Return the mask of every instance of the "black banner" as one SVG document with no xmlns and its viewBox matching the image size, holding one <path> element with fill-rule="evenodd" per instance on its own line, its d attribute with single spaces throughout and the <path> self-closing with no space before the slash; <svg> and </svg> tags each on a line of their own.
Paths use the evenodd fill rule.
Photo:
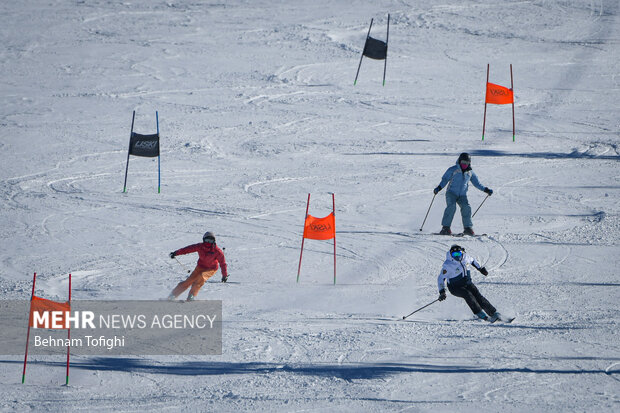
<svg viewBox="0 0 620 413">
<path fill-rule="evenodd" d="M 376 39 L 369 36 L 367 38 L 363 53 L 363 55 L 376 60 L 382 60 L 386 59 L 387 55 L 387 43 Z"/>
<path fill-rule="evenodd" d="M 159 134 L 144 135 L 133 132 L 132 131 L 130 143 L 129 154 L 136 156 L 147 157 L 156 157 L 160 155 L 159 144 Z"/>
</svg>

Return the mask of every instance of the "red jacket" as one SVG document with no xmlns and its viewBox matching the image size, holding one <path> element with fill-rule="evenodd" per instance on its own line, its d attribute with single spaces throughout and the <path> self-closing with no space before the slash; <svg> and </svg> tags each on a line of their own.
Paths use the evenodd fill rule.
<svg viewBox="0 0 620 413">
<path fill-rule="evenodd" d="M 227 270 L 227 266 L 223 252 L 217 245 L 208 243 L 198 243 L 180 249 L 174 252 L 175 255 L 183 255 L 196 252 L 199 254 L 197 265 L 208 270 L 218 270 L 218 262 L 221 267 L 222 275 L 226 278 L 228 275 Z"/>
</svg>

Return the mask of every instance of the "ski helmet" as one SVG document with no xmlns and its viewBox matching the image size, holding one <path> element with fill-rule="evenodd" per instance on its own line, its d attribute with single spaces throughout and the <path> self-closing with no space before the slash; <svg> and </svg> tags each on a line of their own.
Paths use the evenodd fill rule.
<svg viewBox="0 0 620 413">
<path fill-rule="evenodd" d="M 458 245 L 454 244 L 455 245 L 452 245 L 449 252 L 450 252 L 450 256 L 454 259 L 458 261 L 462 261 L 461 260 L 465 251 L 466 250 L 462 247 Z"/>
<path fill-rule="evenodd" d="M 212 232 L 208 231 L 203 235 L 203 242 L 207 243 L 214 244 L 216 243 L 215 238 L 215 236 Z"/>
<path fill-rule="evenodd" d="M 458 158 L 457 163 L 461 164 L 461 161 L 464 161 L 468 163 L 471 163 L 471 158 L 469 154 L 467 153 L 461 153 Z"/>
</svg>

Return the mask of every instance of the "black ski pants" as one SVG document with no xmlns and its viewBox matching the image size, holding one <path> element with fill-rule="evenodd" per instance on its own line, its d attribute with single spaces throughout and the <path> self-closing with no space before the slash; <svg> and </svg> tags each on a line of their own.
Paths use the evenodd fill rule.
<svg viewBox="0 0 620 413">
<path fill-rule="evenodd" d="M 483 309 L 488 315 L 492 315 L 496 312 L 496 308 L 480 293 L 476 286 L 472 283 L 470 278 L 468 277 L 458 282 L 452 283 L 448 282 L 448 289 L 452 295 L 459 297 L 464 299 L 474 314 L 478 313 Z"/>
</svg>

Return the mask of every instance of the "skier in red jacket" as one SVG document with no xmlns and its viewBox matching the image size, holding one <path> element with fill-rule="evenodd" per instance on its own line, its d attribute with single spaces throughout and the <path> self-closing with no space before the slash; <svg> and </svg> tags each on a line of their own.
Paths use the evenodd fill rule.
<svg viewBox="0 0 620 413">
<path fill-rule="evenodd" d="M 227 266 L 223 252 L 216 244 L 213 232 L 206 232 L 203 237 L 203 243 L 195 244 L 185 247 L 170 253 L 170 257 L 173 259 L 178 255 L 182 255 L 196 252 L 200 255 L 197 264 L 194 270 L 188 278 L 177 285 L 168 297 L 169 300 L 173 300 L 181 294 L 191 286 L 187 301 L 193 301 L 204 283 L 217 272 L 219 266 L 221 266 L 222 277 L 221 281 L 226 282 L 228 278 Z"/>
</svg>

